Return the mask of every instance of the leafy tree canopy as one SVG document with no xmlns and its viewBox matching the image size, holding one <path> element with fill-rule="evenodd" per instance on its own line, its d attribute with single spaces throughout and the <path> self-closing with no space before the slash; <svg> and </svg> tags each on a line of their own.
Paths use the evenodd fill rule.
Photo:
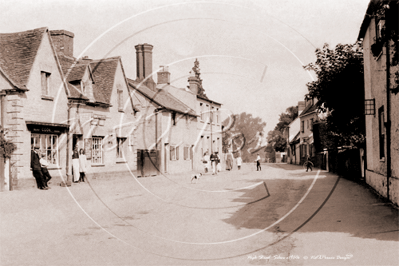
<svg viewBox="0 0 399 266">
<path fill-rule="evenodd" d="M 245 139 L 245 144 L 241 150 L 241 156 L 244 162 L 250 162 L 256 159 L 256 153 L 252 154 L 248 149 L 254 148 L 258 143 L 257 135 L 262 134 L 265 126 L 266 126 L 266 123 L 262 121 L 262 119 L 258 117 L 254 117 L 248 113 L 244 112 L 233 117 L 234 121 L 233 125 L 229 128 L 225 128 L 222 141 L 223 145 L 223 151 L 225 152 L 228 150 L 229 140 L 231 136 L 238 133 L 242 133 L 242 135 Z M 222 124 L 226 127 L 229 123 L 231 118 L 227 118 Z M 240 142 L 240 140 L 237 141 Z"/>
<path fill-rule="evenodd" d="M 318 99 L 318 110 L 325 113 L 326 132 L 334 139 L 334 146 L 348 145 L 355 146 L 363 144 L 365 139 L 364 97 L 363 54 L 362 43 L 358 42 L 354 44 L 338 44 L 335 49 L 330 49 L 328 44 L 325 44 L 322 49 L 316 49 L 316 62 L 304 66 L 305 69 L 314 71 L 317 77 L 317 81 L 309 82 L 307 85 L 309 93 L 305 97 L 314 97 Z"/>
<path fill-rule="evenodd" d="M 278 152 L 284 152 L 287 144 L 286 139 L 283 135 L 285 129 L 292 121 L 298 117 L 298 107 L 296 106 L 292 106 L 287 108 L 285 113 L 281 113 L 279 119 L 279 121 L 275 127 L 273 131 L 269 131 L 268 134 L 267 138 L 268 142 L 268 147 L 266 150 L 270 151 L 272 149 Z"/>
</svg>

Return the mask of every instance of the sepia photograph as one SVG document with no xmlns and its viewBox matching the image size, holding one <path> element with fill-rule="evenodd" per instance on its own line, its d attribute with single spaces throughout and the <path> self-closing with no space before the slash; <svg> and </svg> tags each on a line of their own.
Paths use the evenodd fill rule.
<svg viewBox="0 0 399 266">
<path fill-rule="evenodd" d="M 140 265 L 399 265 L 399 0 L 65 0 L 0 0 L 0 266 Z"/>
</svg>

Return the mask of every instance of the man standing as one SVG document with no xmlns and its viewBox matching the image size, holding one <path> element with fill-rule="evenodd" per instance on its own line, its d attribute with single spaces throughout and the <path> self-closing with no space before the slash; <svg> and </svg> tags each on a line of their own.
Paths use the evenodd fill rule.
<svg viewBox="0 0 399 266">
<path fill-rule="evenodd" d="M 44 178 L 42 172 L 41 163 L 40 165 L 40 160 L 38 152 L 39 148 L 38 147 L 34 147 L 34 148 L 31 152 L 31 167 L 34 178 L 36 179 L 37 187 L 42 190 L 48 190 L 48 189 L 45 185 Z"/>
<path fill-rule="evenodd" d="M 258 152 L 256 161 L 257 167 L 257 171 L 261 171 L 261 165 L 260 164 L 261 158 L 259 154 Z"/>
</svg>

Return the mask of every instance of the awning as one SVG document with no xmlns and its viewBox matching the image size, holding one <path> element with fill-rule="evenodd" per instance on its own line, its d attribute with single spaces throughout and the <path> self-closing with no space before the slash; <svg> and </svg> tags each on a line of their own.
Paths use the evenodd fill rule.
<svg viewBox="0 0 399 266">
<path fill-rule="evenodd" d="M 33 133 L 37 133 L 60 134 L 68 131 L 69 130 L 69 126 L 68 124 L 54 123 L 43 122 L 35 121 L 26 121 L 26 124 L 29 130 Z"/>
</svg>

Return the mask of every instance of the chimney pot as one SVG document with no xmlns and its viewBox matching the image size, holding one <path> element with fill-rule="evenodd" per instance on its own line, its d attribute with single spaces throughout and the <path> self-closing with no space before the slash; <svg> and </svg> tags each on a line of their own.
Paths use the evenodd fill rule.
<svg viewBox="0 0 399 266">
<path fill-rule="evenodd" d="M 157 84 L 166 84 L 170 85 L 170 73 L 167 66 L 160 66 L 161 70 L 157 73 Z"/>
</svg>

